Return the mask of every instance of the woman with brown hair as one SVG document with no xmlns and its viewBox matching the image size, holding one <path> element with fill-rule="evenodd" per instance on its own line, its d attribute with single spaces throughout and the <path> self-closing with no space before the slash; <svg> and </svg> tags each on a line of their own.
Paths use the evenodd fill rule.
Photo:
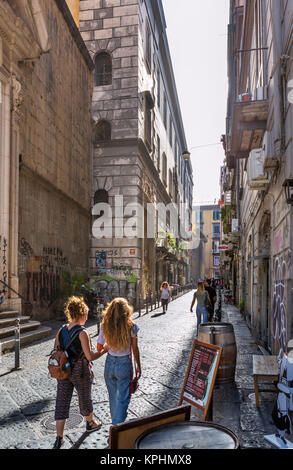
<svg viewBox="0 0 293 470">
<path fill-rule="evenodd" d="M 161 300 L 163 309 L 163 313 L 167 313 L 166 312 L 168 308 L 168 304 L 170 299 L 171 294 L 171 290 L 169 285 L 167 281 L 166 281 L 162 283 L 161 288 Z"/>
<path fill-rule="evenodd" d="M 104 312 L 99 336 L 97 340 L 98 344 L 98 351 L 102 349 L 104 344 L 107 343 L 108 353 L 105 364 L 104 375 L 108 391 L 112 424 L 117 424 L 125 421 L 127 414 L 127 410 L 130 400 L 130 381 L 133 375 L 131 355 L 132 350 L 136 367 L 136 378 L 139 379 L 141 375 L 140 357 L 139 353 L 137 335 L 139 329 L 133 322 L 131 318 L 133 310 L 126 299 L 122 298 L 116 298 L 109 303 Z"/>
<path fill-rule="evenodd" d="M 206 305 L 211 302 L 208 293 L 205 289 L 204 285 L 204 281 L 199 280 L 198 282 L 197 289 L 194 294 L 190 310 L 193 312 L 193 307 L 196 300 L 197 300 L 196 315 L 197 313 L 197 332 L 201 321 L 203 315 L 203 323 L 204 323 L 208 322 L 208 318 L 209 314 Z"/>
<path fill-rule="evenodd" d="M 69 323 L 62 326 L 57 333 L 55 340 L 54 349 L 60 348 L 63 350 L 70 342 L 74 338 L 72 343 L 67 350 L 72 371 L 71 375 L 66 379 L 57 379 L 57 392 L 55 414 L 57 436 L 53 449 L 59 449 L 63 443 L 63 437 L 66 420 L 69 416 L 69 412 L 73 389 L 76 388 L 79 401 L 79 406 L 81 415 L 86 417 L 86 432 L 92 432 L 100 428 L 102 424 L 101 420 L 95 421 L 93 418 L 93 407 L 91 395 L 91 389 L 93 377 L 92 366 L 91 362 L 102 356 L 108 350 L 104 347 L 98 352 L 93 352 L 89 335 L 84 326 L 87 320 L 88 314 L 88 306 L 84 303 L 83 298 L 72 296 L 68 300 L 65 306 L 65 314 Z"/>
</svg>

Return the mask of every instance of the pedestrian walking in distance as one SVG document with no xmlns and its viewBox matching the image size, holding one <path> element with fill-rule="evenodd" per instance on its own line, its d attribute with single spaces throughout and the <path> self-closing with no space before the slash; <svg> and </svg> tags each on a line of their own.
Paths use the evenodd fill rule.
<svg viewBox="0 0 293 470">
<path fill-rule="evenodd" d="M 98 344 L 97 349 L 101 351 L 105 343 L 107 344 L 108 352 L 105 364 L 104 376 L 108 392 L 112 424 L 117 424 L 125 421 L 130 400 L 130 382 L 133 376 L 133 370 L 131 357 L 133 353 L 135 363 L 136 375 L 137 381 L 141 375 L 140 355 L 139 352 L 137 334 L 139 329 L 133 322 L 131 318 L 133 310 L 126 299 L 122 298 L 116 298 L 109 303 L 103 313 L 103 318 L 99 335 L 97 340 Z"/>
<path fill-rule="evenodd" d="M 213 321 L 214 313 L 214 309 L 217 298 L 217 295 L 215 290 L 212 286 L 212 283 L 211 279 L 207 279 L 204 281 L 204 285 L 205 289 L 208 293 L 210 301 L 210 304 L 207 304 L 206 306 L 209 314 L 208 321 L 211 322 Z"/>
<path fill-rule="evenodd" d="M 208 293 L 205 289 L 203 281 L 199 281 L 197 287 L 197 289 L 194 294 L 191 306 L 190 311 L 193 312 L 193 307 L 195 303 L 196 299 L 197 301 L 196 313 L 197 315 L 197 332 L 203 316 L 203 323 L 206 323 L 208 320 L 208 311 L 206 307 L 207 304 L 210 303 L 210 299 Z"/>
<path fill-rule="evenodd" d="M 74 338 L 72 343 L 67 350 L 72 371 L 71 375 L 65 379 L 57 379 L 57 392 L 55 414 L 57 436 L 53 449 L 59 449 L 63 443 L 63 437 L 66 420 L 69 416 L 69 412 L 71 400 L 74 388 L 76 389 L 78 395 L 80 412 L 82 416 L 86 416 L 86 431 L 91 432 L 97 430 L 101 427 L 102 421 L 93 419 L 93 406 L 91 394 L 91 390 L 93 378 L 92 365 L 91 361 L 98 359 L 106 352 L 106 348 L 102 348 L 99 352 L 94 352 L 91 345 L 90 337 L 84 326 L 87 320 L 88 314 L 88 306 L 84 303 L 83 298 L 72 296 L 68 300 L 65 306 L 65 313 L 68 323 L 58 330 L 55 340 L 54 349 L 60 348 L 63 350 L 70 342 Z"/>
<path fill-rule="evenodd" d="M 163 309 L 163 313 L 167 313 L 166 312 L 168 308 L 168 304 L 170 299 L 171 294 L 171 290 L 168 283 L 166 281 L 162 283 L 161 288 L 161 300 Z"/>
</svg>

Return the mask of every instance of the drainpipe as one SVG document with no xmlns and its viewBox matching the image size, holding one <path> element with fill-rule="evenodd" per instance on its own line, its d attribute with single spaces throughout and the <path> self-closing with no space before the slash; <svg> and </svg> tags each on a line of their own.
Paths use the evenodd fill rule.
<svg viewBox="0 0 293 470">
<path fill-rule="evenodd" d="M 282 2 L 278 1 L 271 3 L 271 12 L 273 32 L 274 67 L 271 78 L 274 76 L 273 85 L 274 83 L 274 142 L 277 155 L 283 154 L 285 145 L 284 111 L 282 78 L 281 74 L 282 60 L 282 38 L 281 15 Z"/>
</svg>

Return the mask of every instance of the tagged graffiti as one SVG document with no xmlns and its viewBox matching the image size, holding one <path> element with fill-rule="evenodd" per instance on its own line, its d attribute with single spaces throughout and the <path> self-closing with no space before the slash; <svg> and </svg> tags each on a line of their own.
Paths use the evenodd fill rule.
<svg viewBox="0 0 293 470">
<path fill-rule="evenodd" d="M 275 341 L 277 346 L 284 352 L 286 352 L 287 338 L 286 312 L 285 297 L 285 281 L 287 273 L 287 265 L 285 261 L 281 259 L 277 258 L 275 262 L 275 281 L 274 286 L 273 309 L 273 320 L 273 337 Z"/>
<path fill-rule="evenodd" d="M 0 260 L 2 269 L 1 270 L 0 274 L 1 278 L 4 282 L 5 283 L 7 283 L 8 272 L 7 271 L 7 249 L 8 245 L 6 237 L 4 237 L 0 236 Z M 3 290 L 5 293 L 6 291 L 5 286 Z"/>
<path fill-rule="evenodd" d="M 37 302 L 41 305 L 47 306 L 54 302 L 60 293 L 61 285 L 61 276 L 64 269 L 68 267 L 68 259 L 63 255 L 63 251 L 57 247 L 43 247 L 42 256 L 32 256 L 33 251 L 23 238 L 22 248 L 25 253 L 32 255 L 28 258 L 27 265 L 27 269 L 25 273 L 26 291 L 26 300 L 32 302 Z"/>
<path fill-rule="evenodd" d="M 43 247 L 43 256 L 41 256 L 41 260 L 40 269 L 41 272 L 46 272 L 55 273 L 60 275 L 63 269 L 68 266 L 68 261 L 67 257 L 63 256 L 63 251 L 59 248 L 47 247 Z"/>
<path fill-rule="evenodd" d="M 109 302 L 115 297 L 122 297 L 127 298 L 129 302 L 133 305 L 135 303 L 136 295 L 136 282 L 129 282 L 121 280 L 120 281 L 116 280 L 109 280 L 111 281 L 103 280 L 98 280 L 95 284 L 95 290 L 97 294 L 105 299 L 105 303 Z"/>
<path fill-rule="evenodd" d="M 20 241 L 20 244 L 19 251 L 21 255 L 29 257 L 29 256 L 33 256 L 34 253 L 32 248 L 28 242 L 22 237 Z"/>
<path fill-rule="evenodd" d="M 26 290 L 26 300 L 32 302 L 39 302 L 47 305 L 53 302 L 58 296 L 60 292 L 60 288 L 61 280 L 59 274 L 55 274 L 43 272 L 26 272 L 26 281 L 27 285 Z"/>
</svg>

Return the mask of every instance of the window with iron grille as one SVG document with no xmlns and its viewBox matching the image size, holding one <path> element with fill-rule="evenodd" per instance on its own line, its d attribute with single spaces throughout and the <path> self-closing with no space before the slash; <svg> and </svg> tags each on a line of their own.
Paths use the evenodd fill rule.
<svg viewBox="0 0 293 470">
<path fill-rule="evenodd" d="M 111 125 L 108 121 L 102 120 L 98 122 L 95 127 L 95 143 L 109 141 L 111 140 Z"/>
<path fill-rule="evenodd" d="M 111 85 L 112 83 L 112 61 L 111 56 L 107 53 L 105 52 L 101 52 L 103 53 L 98 54 L 95 59 L 95 85 L 98 86 Z"/>
<path fill-rule="evenodd" d="M 109 196 L 107 191 L 103 189 L 100 189 L 96 191 L 94 195 L 94 205 L 101 203 L 109 204 Z M 99 215 L 96 215 L 93 217 L 95 221 L 104 215 L 104 211 L 102 210 L 101 210 Z"/>
</svg>

